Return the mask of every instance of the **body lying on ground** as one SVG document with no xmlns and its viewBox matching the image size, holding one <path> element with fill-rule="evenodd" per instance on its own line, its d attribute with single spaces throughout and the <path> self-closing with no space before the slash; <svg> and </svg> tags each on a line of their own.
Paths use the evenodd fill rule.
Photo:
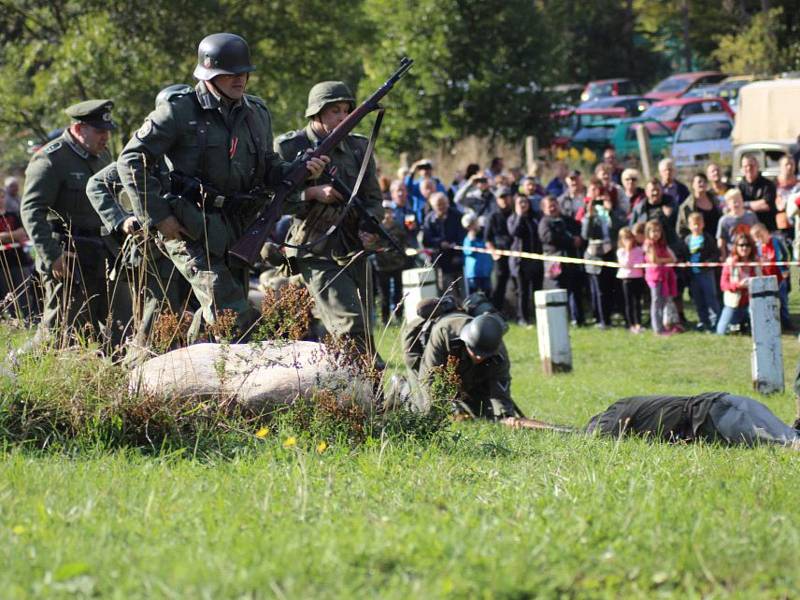
<svg viewBox="0 0 800 600">
<path fill-rule="evenodd" d="M 699 440 L 737 445 L 777 444 L 787 446 L 800 446 L 800 431 L 782 421 L 765 405 L 751 398 L 723 392 L 708 392 L 693 396 L 637 396 L 620 399 L 592 418 L 583 430 L 576 429 L 572 431 L 616 437 L 635 436 L 670 442 L 693 442 Z M 533 419 L 510 418 L 503 421 L 506 425 L 517 428 L 564 430 L 564 428 Z"/>
</svg>

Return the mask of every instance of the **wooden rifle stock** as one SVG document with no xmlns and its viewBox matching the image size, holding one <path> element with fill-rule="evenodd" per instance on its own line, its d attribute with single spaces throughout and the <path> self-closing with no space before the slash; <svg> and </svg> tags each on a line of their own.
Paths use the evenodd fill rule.
<svg viewBox="0 0 800 600">
<path fill-rule="evenodd" d="M 310 158 L 326 156 L 371 112 L 379 108 L 379 102 L 388 93 L 398 80 L 404 76 L 414 62 L 410 59 L 404 56 L 398 68 L 385 83 L 351 113 L 313 149 L 309 149 L 303 156 L 294 161 L 281 182 L 275 189 L 275 195 L 270 205 L 266 207 L 238 241 L 229 250 L 230 254 L 252 266 L 259 259 L 262 248 L 283 213 L 283 204 L 290 195 L 305 182 L 309 174 L 306 164 Z"/>
</svg>

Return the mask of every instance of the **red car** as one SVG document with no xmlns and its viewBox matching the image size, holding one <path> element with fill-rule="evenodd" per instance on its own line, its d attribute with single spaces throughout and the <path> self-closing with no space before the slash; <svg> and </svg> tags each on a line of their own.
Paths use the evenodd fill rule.
<svg viewBox="0 0 800 600">
<path fill-rule="evenodd" d="M 728 103 L 723 98 L 704 98 L 691 97 L 687 98 L 676 98 L 655 103 L 642 113 L 641 117 L 657 120 L 675 132 L 682 120 L 692 115 L 725 112 L 733 119 L 735 115 Z"/>
<path fill-rule="evenodd" d="M 612 96 L 631 95 L 639 93 L 639 88 L 635 83 L 629 79 L 608 79 L 606 80 L 598 80 L 587 83 L 581 95 L 581 100 L 585 102 L 599 98 Z"/>
<path fill-rule="evenodd" d="M 661 81 L 650 91 L 644 95 L 652 98 L 663 99 L 676 98 L 681 96 L 695 86 L 700 85 L 717 83 L 726 77 L 725 74 L 715 71 L 701 71 L 675 74 Z"/>
</svg>

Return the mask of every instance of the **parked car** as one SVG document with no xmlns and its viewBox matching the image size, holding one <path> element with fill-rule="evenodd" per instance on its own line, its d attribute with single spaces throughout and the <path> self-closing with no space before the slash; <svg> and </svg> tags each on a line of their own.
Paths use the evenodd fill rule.
<svg viewBox="0 0 800 600">
<path fill-rule="evenodd" d="M 735 115 L 729 105 L 722 98 L 701 98 L 685 97 L 666 100 L 655 103 L 648 108 L 641 116 L 656 119 L 674 131 L 678 128 L 680 122 L 691 115 L 709 113 L 726 112 L 732 119 Z"/>
<path fill-rule="evenodd" d="M 629 79 L 621 78 L 619 79 L 614 79 L 598 80 L 587 83 L 581 95 L 581 100 L 585 101 L 589 101 L 597 98 L 635 94 L 639 93 L 639 86 Z"/>
<path fill-rule="evenodd" d="M 578 108 L 580 109 L 624 108 L 626 117 L 633 117 L 638 116 L 651 105 L 656 101 L 647 97 L 635 95 L 626 95 L 624 96 L 615 96 L 595 99 L 582 103 Z"/>
<path fill-rule="evenodd" d="M 651 90 L 644 96 L 660 99 L 678 98 L 694 87 L 703 84 L 711 84 L 719 82 L 725 78 L 725 74 L 715 71 L 704 71 L 700 72 L 681 73 L 673 75 L 661 81 Z"/>
<path fill-rule="evenodd" d="M 600 156 L 607 146 L 612 145 L 612 138 L 617 125 L 622 119 L 605 119 L 607 120 L 598 121 L 587 124 L 576 132 L 570 141 L 569 146 L 581 150 L 588 148 Z"/>
<path fill-rule="evenodd" d="M 638 118 L 621 120 L 617 123 L 611 137 L 611 143 L 614 147 L 620 160 L 639 157 L 639 150 L 637 134 L 637 128 L 641 126 L 646 127 L 650 135 L 651 153 L 655 159 L 668 155 L 673 139 L 673 131 L 657 120 L 642 116 Z"/>
<path fill-rule="evenodd" d="M 589 124 L 612 118 L 625 118 L 626 110 L 620 107 L 607 107 L 605 108 L 577 108 L 563 109 L 551 114 L 551 118 L 556 121 L 554 138 L 552 143 L 554 147 L 561 148 L 569 146 L 576 133 Z"/>
<path fill-rule="evenodd" d="M 727 113 L 711 113 L 691 116 L 681 122 L 674 137 L 671 152 L 676 167 L 700 167 L 711 159 L 728 161 L 732 158 L 733 146 L 730 136 L 733 128 L 733 121 Z"/>
</svg>

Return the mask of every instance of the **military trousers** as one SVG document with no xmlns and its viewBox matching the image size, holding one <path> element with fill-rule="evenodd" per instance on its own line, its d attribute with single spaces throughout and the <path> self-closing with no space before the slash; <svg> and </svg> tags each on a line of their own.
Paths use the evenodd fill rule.
<svg viewBox="0 0 800 600">
<path fill-rule="evenodd" d="M 190 308 L 191 288 L 166 253 L 161 250 L 154 240 L 148 240 L 129 238 L 127 247 L 124 251 L 122 274 L 126 279 L 131 292 L 134 334 L 134 341 L 137 346 L 144 348 L 150 345 L 152 329 L 159 314 L 164 310 L 168 310 L 177 315 Z"/>
<path fill-rule="evenodd" d="M 85 255 L 77 260 L 67 260 L 65 277 L 59 279 L 48 273 L 42 275 L 42 285 L 44 292 L 44 309 L 37 338 L 42 341 L 45 336 L 57 335 L 64 344 L 74 336 L 98 339 L 115 351 L 130 332 L 131 322 L 131 295 L 126 282 L 109 278 L 112 256 L 99 247 L 98 255 L 90 257 Z"/>
<path fill-rule="evenodd" d="M 247 341 L 260 317 L 260 313 L 248 301 L 249 272 L 247 268 L 229 263 L 226 258 L 210 254 L 202 242 L 191 240 L 162 240 L 169 258 L 189 285 L 200 306 L 202 321 L 208 325 L 213 325 L 219 315 L 226 311 L 233 311 L 235 318 L 235 331 L 231 333 L 236 341 Z M 194 341 L 199 334 L 199 323 L 197 319 L 190 333 L 190 342 Z"/>
<path fill-rule="evenodd" d="M 330 334 L 337 337 L 352 340 L 359 352 L 377 355 L 371 331 L 372 289 L 370 278 L 370 266 L 365 257 L 361 256 L 344 267 L 331 259 L 308 255 L 298 259 L 303 279 L 314 299 L 316 308 L 323 324 Z"/>
</svg>

